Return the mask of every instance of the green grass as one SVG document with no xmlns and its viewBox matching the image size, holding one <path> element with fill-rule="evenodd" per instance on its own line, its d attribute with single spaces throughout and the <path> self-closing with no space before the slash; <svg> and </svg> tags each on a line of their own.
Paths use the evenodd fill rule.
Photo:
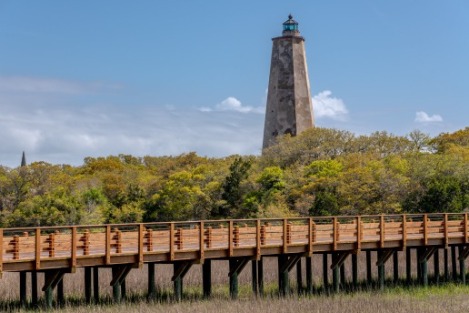
<svg viewBox="0 0 469 313">
<path fill-rule="evenodd" d="M 454 312 L 463 312 L 469 310 L 469 287 L 456 284 L 445 284 L 440 286 L 407 288 L 403 287 L 391 287 L 382 292 L 372 291 L 362 291 L 355 293 L 341 293 L 330 296 L 321 295 L 305 296 L 297 296 L 296 294 L 283 298 L 270 294 L 263 298 L 255 298 L 248 291 L 250 286 L 239 286 L 243 289 L 238 300 L 230 300 L 225 286 L 215 286 L 213 298 L 209 299 L 202 299 L 198 291 L 187 290 L 186 298 L 180 302 L 175 302 L 162 298 L 158 301 L 147 301 L 140 295 L 134 295 L 127 301 L 119 305 L 115 305 L 108 302 L 97 305 L 86 305 L 82 303 L 70 302 L 63 308 L 50 311 L 67 313 L 114 312 L 138 313 L 155 312 L 221 312 L 225 313 L 244 312 L 266 312 L 270 313 L 307 312 L 346 312 L 373 313 L 392 312 L 397 313 L 404 312 L 431 313 Z"/>
</svg>

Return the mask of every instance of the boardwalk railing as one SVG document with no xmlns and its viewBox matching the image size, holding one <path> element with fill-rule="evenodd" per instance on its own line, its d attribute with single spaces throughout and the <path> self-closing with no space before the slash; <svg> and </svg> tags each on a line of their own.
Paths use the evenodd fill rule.
<svg viewBox="0 0 469 313">
<path fill-rule="evenodd" d="M 338 291 L 340 283 L 339 272 L 348 256 L 352 256 L 353 285 L 358 283 L 357 255 L 361 250 L 366 252 L 367 279 L 371 280 L 371 251 L 377 251 L 378 278 L 380 287 L 384 288 L 384 264 L 392 255 L 394 262 L 394 279 L 399 279 L 397 263 L 398 251 L 406 251 L 406 265 L 407 279 L 411 279 L 411 250 L 417 250 L 418 276 L 423 284 L 427 284 L 427 260 L 434 255 L 435 275 L 439 275 L 439 249 L 445 249 L 445 275 L 448 275 L 448 248 L 451 248 L 454 276 L 456 265 L 456 246 L 459 250 L 460 280 L 465 281 L 465 261 L 469 253 L 468 213 L 452 214 L 436 214 L 312 217 L 300 218 L 217 220 L 178 222 L 24 228 L 0 228 L 0 272 L 20 272 L 20 298 L 26 299 L 26 273 L 30 271 L 32 282 L 32 303 L 37 302 L 37 273 L 42 272 L 46 275 L 44 288 L 47 305 L 52 306 L 52 290 L 58 285 L 58 298 L 63 297 L 62 277 L 67 273 L 74 273 L 77 268 L 85 268 L 85 298 L 90 301 L 92 280 L 94 285 L 95 299 L 99 300 L 98 279 L 98 269 L 102 267 L 112 267 L 114 300 L 120 299 L 119 287 L 124 289 L 126 276 L 131 269 L 148 264 L 148 294 L 154 294 L 154 266 L 158 263 L 169 263 L 174 265 L 174 291 L 178 300 L 182 295 L 182 279 L 193 264 L 203 264 L 203 291 L 206 296 L 211 293 L 210 274 L 212 260 L 229 260 L 230 295 L 237 296 L 237 277 L 248 262 L 252 261 L 252 277 L 254 291 L 261 293 L 263 286 L 263 272 L 262 258 L 278 256 L 279 288 L 282 295 L 288 292 L 288 273 L 296 264 L 299 268 L 297 281 L 301 281 L 301 258 L 306 257 L 307 290 L 312 290 L 311 267 L 311 255 L 323 254 L 324 287 L 328 285 L 329 254 L 333 273 L 333 290 Z"/>
<path fill-rule="evenodd" d="M 344 250 L 379 249 L 413 246 L 442 245 L 468 243 L 468 213 L 460 214 L 442 214 L 355 216 L 267 219 L 221 220 L 206 221 L 78 226 L 43 227 L 35 228 L 10 228 L 0 229 L 0 270 L 7 271 L 40 270 L 44 269 L 98 265 L 108 265 L 133 262 L 141 266 L 145 262 L 185 260 L 189 259 L 222 258 L 251 255 L 259 258 L 263 255 L 270 255 L 306 252 L 310 254 Z"/>
</svg>

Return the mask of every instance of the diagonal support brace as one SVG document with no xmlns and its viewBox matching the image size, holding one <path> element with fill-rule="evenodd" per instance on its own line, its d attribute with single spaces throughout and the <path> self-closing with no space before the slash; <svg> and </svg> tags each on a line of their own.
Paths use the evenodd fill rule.
<svg viewBox="0 0 469 313">
<path fill-rule="evenodd" d="M 194 262 L 183 262 L 177 269 L 172 278 L 172 281 L 174 281 L 179 278 L 184 278 L 184 277 L 190 269 Z"/>
<path fill-rule="evenodd" d="M 436 248 L 434 247 L 429 247 L 431 248 L 426 248 L 422 254 L 419 260 L 419 263 L 424 263 L 422 262 L 428 261 L 428 260 L 433 254 L 436 250 Z"/>
<path fill-rule="evenodd" d="M 465 246 L 463 250 L 460 254 L 458 259 L 461 260 L 466 260 L 466 259 L 469 255 L 469 246 Z"/>
<path fill-rule="evenodd" d="M 377 266 L 384 265 L 394 253 L 396 251 L 394 250 L 384 250 L 379 259 L 377 260 L 376 264 Z"/>
<path fill-rule="evenodd" d="M 352 253 L 348 251 L 344 251 L 346 252 L 340 252 L 336 258 L 333 258 L 332 263 L 330 267 L 331 269 L 335 269 L 341 266 L 343 266 L 342 265 L 350 254 Z"/>
<path fill-rule="evenodd" d="M 244 258 L 236 261 L 237 263 L 235 267 L 231 270 L 230 271 L 228 275 L 230 277 L 235 274 L 240 274 L 244 268 L 248 263 L 251 259 L 249 258 Z"/>
<path fill-rule="evenodd" d="M 300 260 L 301 256 L 302 255 L 293 255 L 289 257 L 288 258 L 288 259 L 282 266 L 280 270 L 282 272 L 287 271 L 289 272 L 297 263 Z"/>
<path fill-rule="evenodd" d="M 110 286 L 113 286 L 117 284 L 121 284 L 125 279 L 128 274 L 132 268 L 134 266 L 132 265 L 122 265 L 124 266 L 119 266 L 117 271 L 115 272 L 115 276 L 113 272 L 113 278 L 110 284 Z"/>
<path fill-rule="evenodd" d="M 49 287 L 50 288 L 53 290 L 63 278 L 65 274 L 65 271 L 59 270 L 54 271 L 49 275 L 47 275 L 47 278 L 42 289 L 42 291 L 46 291 Z"/>
</svg>

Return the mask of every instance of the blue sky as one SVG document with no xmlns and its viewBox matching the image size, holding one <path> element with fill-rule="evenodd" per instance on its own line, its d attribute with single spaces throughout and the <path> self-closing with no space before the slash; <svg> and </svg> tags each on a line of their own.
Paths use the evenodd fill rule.
<svg viewBox="0 0 469 313">
<path fill-rule="evenodd" d="M 176 1 L 32 1 L 0 0 L 0 164 L 15 167 L 20 162 L 21 152 L 26 150 L 28 161 L 42 161 L 80 165 L 84 157 L 126 153 L 140 156 L 178 154 L 191 151 L 210 156 L 223 156 L 231 154 L 259 154 L 261 147 L 272 38 L 281 34 L 281 24 L 291 12 L 299 23 L 301 33 L 306 39 L 306 48 L 316 125 L 349 130 L 361 135 L 382 129 L 402 136 L 416 128 L 432 135 L 468 127 L 469 102 L 469 2 L 465 0 L 437 1 L 432 0 L 394 1 L 357 0 L 305 1 L 220 1 L 210 0 Z"/>
</svg>

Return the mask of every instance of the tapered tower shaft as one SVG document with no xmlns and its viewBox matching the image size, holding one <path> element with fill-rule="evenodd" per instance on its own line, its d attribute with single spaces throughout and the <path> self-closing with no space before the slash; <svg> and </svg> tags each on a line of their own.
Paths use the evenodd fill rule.
<svg viewBox="0 0 469 313">
<path fill-rule="evenodd" d="M 312 102 L 311 98 L 304 43 L 304 39 L 300 34 L 298 30 L 298 24 L 290 15 L 288 20 L 283 23 L 283 32 L 281 37 L 272 38 L 273 42 L 270 73 L 267 101 L 264 134 L 263 149 L 273 145 L 277 136 L 288 134 L 294 136 L 314 126 L 314 122 L 312 110 Z"/>
</svg>

